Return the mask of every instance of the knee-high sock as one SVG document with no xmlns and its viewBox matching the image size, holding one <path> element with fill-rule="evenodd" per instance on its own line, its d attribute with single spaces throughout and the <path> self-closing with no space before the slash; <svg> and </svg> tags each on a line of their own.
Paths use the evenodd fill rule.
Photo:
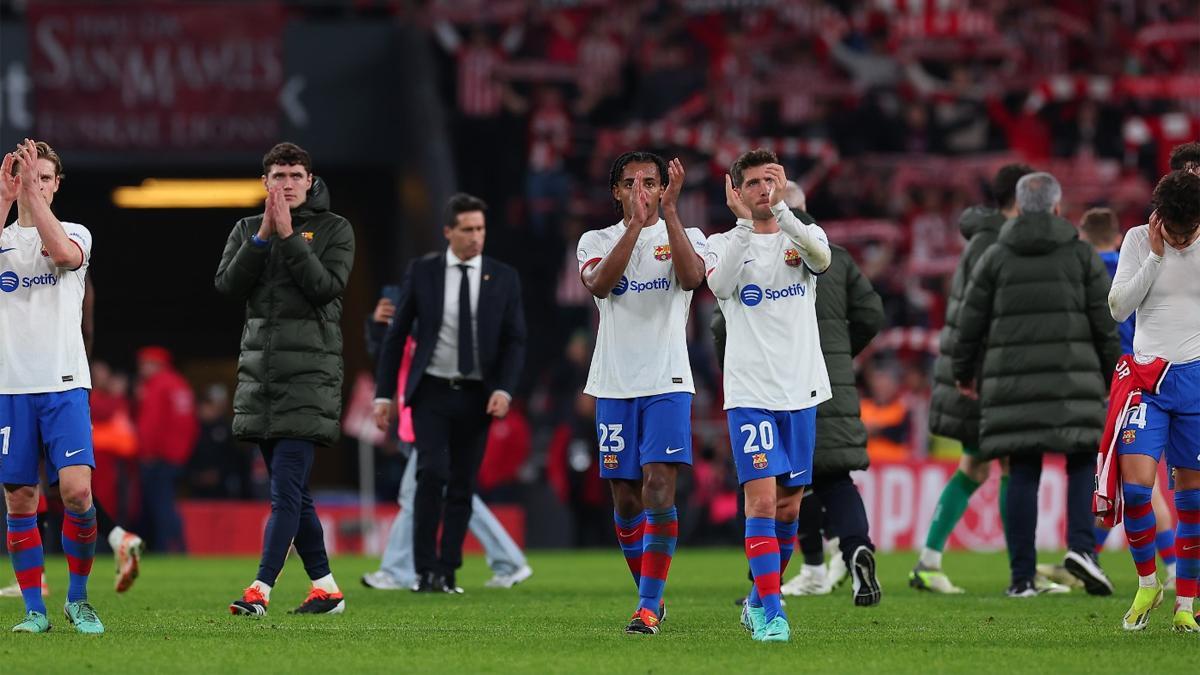
<svg viewBox="0 0 1200 675">
<path fill-rule="evenodd" d="M 7 518 L 7 546 L 11 560 L 27 611 L 34 611 L 46 614 L 47 610 L 42 594 L 42 580 L 44 569 L 44 557 L 41 537 L 36 514 L 22 514 L 8 513 Z"/>
<path fill-rule="evenodd" d="M 1177 568 L 1176 572 L 1177 580 L 1177 599 L 1195 599 L 1197 592 L 1197 587 L 1200 580 L 1200 489 L 1175 491 L 1175 502 L 1179 519 L 1176 538 Z"/>
<path fill-rule="evenodd" d="M 924 547 L 936 551 L 943 551 L 948 538 L 966 510 L 971 495 L 979 488 L 979 484 L 972 480 L 959 469 L 952 476 L 944 488 L 937 504 Z"/>
<path fill-rule="evenodd" d="M 644 511 L 633 518 L 622 518 L 614 509 L 614 525 L 615 533 L 636 586 L 640 586 L 643 551 L 644 528 L 646 520 L 646 515 Z"/>
<path fill-rule="evenodd" d="M 1170 566 L 1174 565 L 1177 559 L 1176 548 L 1176 529 L 1167 529 L 1156 534 L 1156 547 L 1159 556 L 1165 565 Z"/>
<path fill-rule="evenodd" d="M 779 544 L 780 558 L 780 570 L 781 578 L 786 572 L 787 567 L 795 548 L 798 526 L 798 521 L 793 521 L 789 522 L 775 520 L 775 526 L 776 536 Z"/>
<path fill-rule="evenodd" d="M 664 592 L 670 566 L 676 546 L 678 535 L 678 521 L 676 508 L 674 506 L 664 509 L 647 509 L 644 531 L 641 573 L 639 584 L 639 609 L 647 609 L 658 615 Z"/>
<path fill-rule="evenodd" d="M 82 513 L 78 513 L 65 510 L 62 531 L 62 546 L 68 562 L 69 574 L 69 583 L 67 597 L 69 602 L 87 601 L 87 584 L 94 559 L 97 535 L 97 527 L 96 512 L 94 506 Z"/>
<path fill-rule="evenodd" d="M 1155 547 L 1156 519 L 1151 502 L 1152 488 L 1133 484 L 1125 483 L 1123 487 L 1125 528 L 1131 553 L 1139 576 L 1149 576 L 1156 573 L 1156 554 Z"/>
<path fill-rule="evenodd" d="M 785 574 L 788 564 L 795 550 L 798 527 L 798 521 L 789 522 L 775 520 L 775 532 L 779 547 L 780 565 L 780 576 L 781 582 Z M 753 584 L 747 601 L 753 606 L 760 606 L 762 603 L 757 584 Z"/>
<path fill-rule="evenodd" d="M 775 522 L 772 518 L 755 518 L 747 517 L 745 529 L 745 550 L 754 578 L 754 583 L 758 598 L 764 608 L 765 618 L 768 623 L 782 613 L 780 593 L 780 554 Z"/>
</svg>

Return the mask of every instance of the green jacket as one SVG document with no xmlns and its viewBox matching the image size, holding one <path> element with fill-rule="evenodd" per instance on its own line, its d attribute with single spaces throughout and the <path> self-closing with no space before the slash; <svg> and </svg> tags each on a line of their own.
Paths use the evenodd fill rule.
<svg viewBox="0 0 1200 675">
<path fill-rule="evenodd" d="M 1111 284 L 1104 264 L 1091 246 L 1079 239 L 1074 225 L 1050 214 L 1022 214 L 1004 224 L 996 243 L 978 261 L 961 307 L 953 363 L 954 378 L 964 382 L 976 379 L 981 405 L 980 455 L 988 459 L 1019 454 L 1042 453 L 1095 453 L 1101 437 L 1109 376 L 1120 354 L 1116 325 L 1106 303 Z"/>
<path fill-rule="evenodd" d="M 343 376 L 341 321 L 343 292 L 353 264 L 355 244 L 352 227 L 346 219 L 329 211 L 329 193 L 322 179 L 315 178 L 306 202 L 291 212 L 294 235 L 286 239 L 272 238 L 268 246 L 258 247 L 250 240 L 261 224 L 262 214 L 241 219 L 230 233 L 214 280 L 217 291 L 246 302 L 246 320 L 241 339 L 237 387 L 235 392 L 233 430 L 238 439 L 257 442 L 277 438 L 305 439 L 329 447 L 339 438 Z"/>
<path fill-rule="evenodd" d="M 869 460 L 866 451 L 867 433 L 860 417 L 860 401 L 856 385 L 852 358 L 864 349 L 882 327 L 884 318 L 881 298 L 858 268 L 849 252 L 840 246 L 831 245 L 832 257 L 830 267 L 818 278 L 816 286 L 816 311 L 822 351 L 832 387 L 832 398 L 818 406 L 813 470 L 816 477 L 868 468 Z M 711 324 L 718 360 L 722 365 L 726 337 L 725 320 L 718 306 Z"/>
<path fill-rule="evenodd" d="M 959 221 L 960 232 L 968 241 L 953 277 L 945 315 L 945 323 L 940 335 L 939 354 L 934 367 L 934 378 L 929 417 L 929 428 L 932 433 L 958 440 L 969 447 L 979 447 L 979 403 L 960 394 L 955 384 L 951 365 L 955 346 L 957 342 L 960 306 L 973 270 L 985 251 L 996 241 L 1005 219 L 1000 211 L 985 207 L 971 207 L 962 214 Z"/>
</svg>

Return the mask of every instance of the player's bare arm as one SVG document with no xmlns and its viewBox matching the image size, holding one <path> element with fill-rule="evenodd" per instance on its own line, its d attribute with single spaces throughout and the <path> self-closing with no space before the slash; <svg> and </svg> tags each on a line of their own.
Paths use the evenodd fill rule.
<svg viewBox="0 0 1200 675">
<path fill-rule="evenodd" d="M 668 176 L 669 182 L 664 192 L 661 202 L 670 247 L 673 252 L 672 260 L 676 275 L 683 289 L 689 291 L 698 288 L 704 279 L 704 263 L 698 254 L 687 255 L 694 250 L 687 237 L 677 211 L 677 202 L 682 189 L 685 173 L 682 163 L 677 157 L 668 162 Z"/>
<path fill-rule="evenodd" d="M 61 223 L 51 211 L 49 200 L 57 186 L 58 177 L 52 168 L 47 169 L 39 163 L 37 149 L 34 141 L 27 139 L 18 147 L 16 155 L 20 173 L 20 187 L 17 200 L 19 213 L 37 228 L 43 246 L 48 256 L 57 268 L 78 269 L 83 265 L 84 259 L 82 248 L 68 237 Z"/>
<path fill-rule="evenodd" d="M 778 164 L 767 164 L 765 169 L 771 185 L 770 206 L 780 228 L 788 238 L 798 246 L 801 258 L 814 273 L 824 272 L 831 262 L 831 252 L 827 243 L 818 236 L 815 226 L 805 225 L 791 211 L 783 199 L 787 191 L 788 182 L 784 168 Z"/>
<path fill-rule="evenodd" d="M 20 177 L 12 171 L 16 158 L 14 153 L 6 153 L 0 166 L 0 227 L 6 221 L 12 206 L 16 203 L 20 186 Z"/>
<path fill-rule="evenodd" d="M 613 191 L 618 192 L 632 192 L 632 214 L 627 216 L 626 229 L 609 254 L 596 263 L 586 266 L 581 272 L 581 281 L 596 298 L 606 298 L 624 273 L 641 231 L 651 216 L 645 202 L 647 188 L 646 181 L 653 180 L 642 171 L 638 171 L 628 184 L 619 184 Z"/>
</svg>

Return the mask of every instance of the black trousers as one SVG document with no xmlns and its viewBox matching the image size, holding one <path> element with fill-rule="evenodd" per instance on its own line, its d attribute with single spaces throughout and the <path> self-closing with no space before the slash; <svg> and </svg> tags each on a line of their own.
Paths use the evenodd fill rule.
<svg viewBox="0 0 1200 675">
<path fill-rule="evenodd" d="M 472 500 L 491 420 L 485 409 L 490 394 L 479 381 L 452 381 L 424 375 L 414 396 L 412 415 L 417 455 L 417 486 L 414 501 L 414 567 L 418 575 L 426 573 L 449 574 L 461 567 L 463 545 L 472 511 Z M 442 529 L 439 551 L 438 532 L 439 524 Z"/>
<path fill-rule="evenodd" d="M 1010 457 L 1010 477 L 1007 500 L 1007 537 L 1012 583 L 1034 579 L 1036 572 L 1036 530 L 1038 519 L 1038 491 L 1042 469 L 1043 454 L 1025 454 Z M 1093 490 L 1095 483 L 1095 455 L 1091 453 L 1076 453 L 1067 455 L 1066 464 L 1067 482 L 1067 537 L 1069 550 L 1092 553 L 1095 544 L 1094 519 L 1091 508 Z"/>
<path fill-rule="evenodd" d="M 799 544 L 806 564 L 820 564 L 824 559 L 822 531 L 830 538 L 838 537 L 840 553 L 849 568 L 851 555 L 860 545 L 875 550 L 869 536 L 869 524 L 862 499 L 848 472 L 817 475 L 812 485 L 812 492 L 803 498 L 799 521 Z"/>
<path fill-rule="evenodd" d="M 274 439 L 263 442 L 260 446 L 270 479 L 271 510 L 264 533 L 264 543 L 257 579 L 274 586 L 286 560 L 289 548 L 294 544 L 310 578 L 315 580 L 331 573 L 324 543 L 323 529 L 315 509 L 308 485 L 315 452 L 314 443 L 300 439 Z"/>
</svg>

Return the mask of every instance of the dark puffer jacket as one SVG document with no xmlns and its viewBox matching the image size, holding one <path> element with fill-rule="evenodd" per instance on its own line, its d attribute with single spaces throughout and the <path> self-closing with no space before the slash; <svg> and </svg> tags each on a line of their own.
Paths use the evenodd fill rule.
<svg viewBox="0 0 1200 675">
<path fill-rule="evenodd" d="M 987 459 L 1026 453 L 1096 453 L 1105 414 L 1104 402 L 1108 381 L 1119 355 L 1118 333 L 1107 304 L 1110 281 L 1104 264 L 1091 246 L 1079 239 L 1074 225 L 1050 213 L 1021 214 L 1004 225 L 997 241 L 978 262 L 959 313 L 959 340 L 954 352 L 953 369 L 955 378 L 966 383 L 981 372 L 979 387 L 981 412 L 980 439 L 981 456 Z"/>
<path fill-rule="evenodd" d="M 353 229 L 346 219 L 329 211 L 329 193 L 322 180 L 316 178 L 305 203 L 291 211 L 294 235 L 286 239 L 273 238 L 267 247 L 257 247 L 249 240 L 261 224 L 263 214 L 240 219 L 229 236 L 214 281 L 219 292 L 246 301 L 245 325 L 242 333 L 234 407 L 233 433 L 240 439 L 254 442 L 279 438 L 297 438 L 328 446 L 339 439 L 343 378 L 341 319 L 342 295 L 353 264 L 355 245 Z"/>
<path fill-rule="evenodd" d="M 881 298 L 858 268 L 849 252 L 840 246 L 831 245 L 831 266 L 819 276 L 816 286 L 816 313 L 819 329 L 821 347 L 832 387 L 832 398 L 818 406 L 813 472 L 816 477 L 868 468 L 869 461 L 866 451 L 867 433 L 860 417 L 860 406 L 852 358 L 864 349 L 881 328 L 884 318 Z M 718 359 L 722 364 L 726 337 L 725 319 L 717 307 L 711 324 Z"/>
<path fill-rule="evenodd" d="M 951 365 L 955 346 L 958 339 L 958 321 L 960 306 L 973 270 L 985 251 L 995 242 L 1005 221 L 1004 215 L 996 209 L 979 206 L 969 208 L 960 216 L 959 229 L 968 242 L 954 274 L 946 309 L 945 323 L 940 335 L 939 354 L 934 366 L 934 378 L 929 417 L 929 428 L 932 433 L 958 440 L 969 447 L 978 447 L 979 429 L 979 403 L 960 394 L 956 388 Z"/>
</svg>

